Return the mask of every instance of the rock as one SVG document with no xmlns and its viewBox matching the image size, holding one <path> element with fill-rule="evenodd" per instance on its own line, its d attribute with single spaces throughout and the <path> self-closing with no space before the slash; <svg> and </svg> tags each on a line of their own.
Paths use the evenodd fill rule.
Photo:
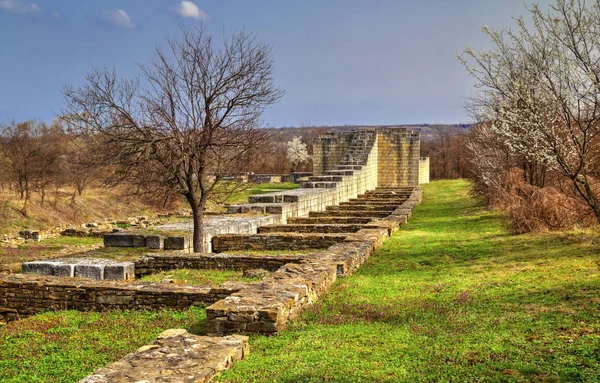
<svg viewBox="0 0 600 383">
<path fill-rule="evenodd" d="M 262 269 L 247 269 L 249 270 L 244 270 L 243 275 L 244 277 L 253 278 L 263 278 L 271 274 L 270 273 L 270 272 L 266 270 Z"/>
<path fill-rule="evenodd" d="M 146 247 L 150 249 L 162 249 L 164 246 L 164 237 L 159 235 L 150 235 L 146 237 Z"/>
<path fill-rule="evenodd" d="M 83 379 L 79 383 L 136 382 L 140 383 L 161 382 L 191 382 L 204 383 L 211 382 L 217 373 L 230 367 L 234 361 L 245 359 L 249 352 L 248 337 L 240 336 L 218 337 L 198 336 L 190 334 L 183 330 L 177 329 L 175 330 L 168 330 L 161 334 L 153 344 L 141 348 L 135 353 L 129 354 L 119 361 L 97 370 L 91 375 Z"/>
<path fill-rule="evenodd" d="M 164 239 L 164 249 L 167 250 L 187 250 L 189 247 L 189 242 L 186 236 L 178 236 L 176 237 L 168 237 Z"/>
<path fill-rule="evenodd" d="M 22 273 L 27 274 L 50 275 L 54 275 L 54 269 L 58 263 L 50 261 L 37 261 L 33 262 L 27 262 L 22 264 Z"/>
<path fill-rule="evenodd" d="M 76 277 L 89 278 L 97 280 L 104 280 L 104 270 L 105 266 L 101 264 L 78 264 L 74 266 L 74 276 Z"/>
<path fill-rule="evenodd" d="M 158 335 L 157 339 L 163 339 L 180 335 L 183 335 L 189 333 L 184 329 L 170 329 L 168 330 L 167 330 Z"/>
<path fill-rule="evenodd" d="M 110 264 L 105 266 L 104 271 L 104 280 L 126 280 L 135 278 L 135 264 L 132 262 L 124 262 L 117 264 Z"/>
</svg>

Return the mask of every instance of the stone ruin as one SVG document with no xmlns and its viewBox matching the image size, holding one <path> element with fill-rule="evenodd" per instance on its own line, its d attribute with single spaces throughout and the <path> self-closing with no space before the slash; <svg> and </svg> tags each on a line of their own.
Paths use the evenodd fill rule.
<svg viewBox="0 0 600 383">
<path fill-rule="evenodd" d="M 82 381 L 91 382 L 134 381 L 142 376 L 159 376 L 161 371 L 173 372 L 168 355 L 192 355 L 184 350 L 197 349 L 204 364 L 184 373 L 201 381 L 208 381 L 217 371 L 212 365 L 228 366 L 235 360 L 244 358 L 249 352 L 247 338 L 235 334 L 257 333 L 275 335 L 301 310 L 316 301 L 338 278 L 352 274 L 385 240 L 407 222 L 421 198 L 420 182 L 428 182 L 428 162 L 419 157 L 420 144 L 419 133 L 400 128 L 389 128 L 325 134 L 314 141 L 314 174 L 296 190 L 252 196 L 247 203 L 228 207 L 231 218 L 237 213 L 259 212 L 259 221 L 248 223 L 244 218 L 232 228 L 209 232 L 210 252 L 197 254 L 180 251 L 168 251 L 167 239 L 158 236 L 121 233 L 104 238 L 107 246 L 146 247 L 157 249 L 128 265 L 116 262 L 81 260 L 51 260 L 43 266 L 43 275 L 20 274 L 0 277 L 0 321 L 6 322 L 53 309 L 89 310 L 183 308 L 206 304 L 208 337 L 198 337 L 179 331 L 171 332 L 120 361 L 99 370 Z M 216 287 L 204 287 L 132 282 L 127 284 L 106 280 L 107 270 L 112 279 L 125 279 L 180 268 L 211 269 L 264 269 L 270 271 L 259 283 L 229 283 Z M 282 255 L 263 255 L 259 251 L 280 251 Z M 99 280 L 67 277 L 100 276 Z M 23 264 L 23 272 L 34 266 Z M 144 360 L 151 361 L 148 365 L 140 364 Z"/>
</svg>

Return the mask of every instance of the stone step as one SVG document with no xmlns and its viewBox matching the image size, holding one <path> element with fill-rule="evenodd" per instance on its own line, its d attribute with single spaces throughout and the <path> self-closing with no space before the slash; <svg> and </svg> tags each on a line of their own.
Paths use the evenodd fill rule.
<svg viewBox="0 0 600 383">
<path fill-rule="evenodd" d="M 362 166 L 358 165 L 344 165 L 338 164 L 340 165 L 336 165 L 334 170 L 361 170 L 362 168 Z"/>
<path fill-rule="evenodd" d="M 409 197 L 409 195 L 403 194 L 359 194 L 358 197 L 360 199 L 377 199 L 375 200 L 382 199 L 400 199 L 405 198 L 405 199 Z"/>
<path fill-rule="evenodd" d="M 383 186 L 379 186 L 381 187 L 376 187 L 375 191 L 407 191 L 412 192 L 414 189 L 415 188 L 411 186 L 407 187 L 398 187 L 388 186 L 390 187 Z"/>
<path fill-rule="evenodd" d="M 347 202 L 343 202 L 339 205 L 352 205 L 357 204 L 362 205 L 366 204 L 375 205 L 395 205 L 399 206 L 407 200 L 405 199 L 363 199 L 353 198 Z"/>
<path fill-rule="evenodd" d="M 357 160 L 355 161 L 354 161 L 345 160 L 341 161 L 340 165 L 349 165 L 360 166 L 362 167 L 365 163 L 366 161 Z"/>
<path fill-rule="evenodd" d="M 338 225 L 351 224 L 367 224 L 373 220 L 368 217 L 304 217 L 294 217 L 287 220 L 288 224 L 334 224 Z"/>
<path fill-rule="evenodd" d="M 334 188 L 338 185 L 337 184 L 336 182 L 315 182 L 305 181 L 300 183 L 301 188 Z"/>
<path fill-rule="evenodd" d="M 392 212 L 398 208 L 398 205 L 380 205 L 358 204 L 350 204 L 352 205 L 347 205 L 329 206 L 325 209 L 328 211 L 346 211 L 351 210 L 349 211 L 356 210 L 383 211 Z"/>
<path fill-rule="evenodd" d="M 352 233 L 356 232 L 365 226 L 362 224 L 288 224 L 286 225 L 273 225 L 263 226 L 259 228 L 259 234 L 272 233 L 348 233 Z"/>
<path fill-rule="evenodd" d="M 371 190 L 366 192 L 365 194 L 403 194 L 410 195 L 413 191 L 409 189 L 389 189 L 385 190 L 379 189 L 375 189 L 377 190 Z"/>
<path fill-rule="evenodd" d="M 246 359 L 249 353 L 249 346 L 248 337 L 237 335 L 222 337 L 198 336 L 181 329 L 171 329 L 160 334 L 155 342 L 139 349 L 135 352 L 127 355 L 119 361 L 98 369 L 92 374 L 82 379 L 79 383 L 120 382 L 210 382 L 219 372 L 230 368 L 235 361 Z"/>
<path fill-rule="evenodd" d="M 360 217 L 379 218 L 383 218 L 389 216 L 391 212 L 382 211 L 384 212 L 365 210 L 341 210 L 339 211 L 310 212 L 308 217 Z"/>
<path fill-rule="evenodd" d="M 294 251 L 312 249 L 325 249 L 335 244 L 343 241 L 348 235 L 348 233 L 333 233 L 329 234 L 319 233 L 269 233 L 265 234 L 241 235 L 243 234 L 220 235 L 214 236 L 212 240 L 212 246 L 213 252 L 218 253 L 234 251 Z"/>
<path fill-rule="evenodd" d="M 354 171 L 352 170 L 328 170 L 323 172 L 326 175 L 330 175 L 334 176 L 338 175 L 339 176 L 349 176 L 354 174 Z"/>
<path fill-rule="evenodd" d="M 343 177 L 338 175 L 327 175 L 323 176 L 310 176 L 307 182 L 339 182 L 343 181 Z"/>
</svg>

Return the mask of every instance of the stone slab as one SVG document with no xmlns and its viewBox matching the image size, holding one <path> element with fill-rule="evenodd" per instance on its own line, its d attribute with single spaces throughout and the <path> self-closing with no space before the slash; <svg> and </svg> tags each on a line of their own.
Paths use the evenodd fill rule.
<svg viewBox="0 0 600 383">
<path fill-rule="evenodd" d="M 167 250 L 185 250 L 189 248 L 189 242 L 187 237 L 185 236 L 169 236 L 171 237 L 166 237 L 164 240 L 164 249 Z"/>
<path fill-rule="evenodd" d="M 164 237 L 159 235 L 149 235 L 147 236 L 146 237 L 146 247 L 149 249 L 157 249 L 159 250 L 164 248 Z"/>
<path fill-rule="evenodd" d="M 249 346 L 248 337 L 237 335 L 222 337 L 199 336 L 190 334 L 180 328 L 166 331 L 159 335 L 157 340 L 150 345 L 144 346 L 120 360 L 97 370 L 91 375 L 81 380 L 80 383 L 138 382 L 155 383 L 161 382 L 202 383 L 211 382 L 216 374 L 231 367 L 235 361 L 246 359 L 249 353 Z"/>
<path fill-rule="evenodd" d="M 104 234 L 103 239 L 104 247 L 134 247 L 134 237 L 132 234 L 124 233 L 112 233 L 108 234 Z"/>
<path fill-rule="evenodd" d="M 105 265 L 101 264 L 78 264 L 74 266 L 74 277 L 88 278 L 98 280 L 104 280 L 104 271 Z"/>
</svg>

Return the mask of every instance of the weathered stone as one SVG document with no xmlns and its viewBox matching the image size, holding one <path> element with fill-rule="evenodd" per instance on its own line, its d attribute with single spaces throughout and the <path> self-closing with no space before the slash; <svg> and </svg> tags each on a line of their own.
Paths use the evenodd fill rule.
<svg viewBox="0 0 600 383">
<path fill-rule="evenodd" d="M 134 279 L 135 275 L 135 264 L 132 262 L 125 262 L 117 264 L 109 264 L 104 267 L 104 279 L 109 280 L 121 280 Z"/>
<path fill-rule="evenodd" d="M 74 264 L 69 264 L 59 263 L 61 264 L 57 264 L 54 270 L 54 276 L 61 277 L 74 277 Z"/>
<path fill-rule="evenodd" d="M 105 234 L 103 237 L 104 247 L 134 247 L 134 235 L 127 233 L 113 233 L 109 234 Z"/>
<path fill-rule="evenodd" d="M 164 240 L 164 249 L 167 250 L 187 250 L 189 246 L 189 242 L 186 236 L 170 236 L 170 237 L 166 237 Z"/>
<path fill-rule="evenodd" d="M 54 275 L 54 271 L 57 264 L 56 262 L 46 261 L 35 261 L 33 262 L 26 262 L 22 264 L 22 272 L 27 274 L 50 275 Z"/>
<path fill-rule="evenodd" d="M 146 236 L 146 247 L 150 249 L 162 249 L 164 246 L 164 237 L 159 235 L 150 235 Z"/>
<path fill-rule="evenodd" d="M 214 303 L 220 299 L 244 288 L 245 284 L 240 283 L 232 284 L 226 284 L 216 287 L 205 287 L 155 283 L 126 283 L 115 281 L 103 281 L 79 279 L 69 279 L 51 276 L 39 276 L 19 274 L 0 275 L 0 307 L 6 312 L 0 311 L 0 321 L 8 322 L 23 317 L 31 316 L 44 311 L 59 309 L 72 309 L 85 311 L 100 310 L 112 310 L 117 309 L 154 310 L 162 308 L 181 310 L 188 307 Z M 35 304 L 31 303 L 35 298 Z"/>
<path fill-rule="evenodd" d="M 260 269 L 246 269 L 248 270 L 244 270 L 243 275 L 244 277 L 253 278 L 263 278 L 271 274 L 268 270 Z"/>
<path fill-rule="evenodd" d="M 213 337 L 192 335 L 183 330 L 168 330 L 159 335 L 157 340 L 152 344 L 141 348 L 136 352 L 128 355 L 119 361 L 97 370 L 91 375 L 81 380 L 80 383 L 121 382 L 180 382 L 209 383 L 216 374 L 231 367 L 234 362 L 247 358 L 249 351 L 248 337 L 236 335 L 224 337 Z"/>
<path fill-rule="evenodd" d="M 143 235 L 134 234 L 133 236 L 132 234 L 132 246 L 137 248 L 142 247 L 146 247 L 146 237 Z"/>
<path fill-rule="evenodd" d="M 104 272 L 105 264 L 83 264 L 78 264 L 74 266 L 74 277 L 88 278 L 98 280 L 104 280 Z"/>
</svg>

